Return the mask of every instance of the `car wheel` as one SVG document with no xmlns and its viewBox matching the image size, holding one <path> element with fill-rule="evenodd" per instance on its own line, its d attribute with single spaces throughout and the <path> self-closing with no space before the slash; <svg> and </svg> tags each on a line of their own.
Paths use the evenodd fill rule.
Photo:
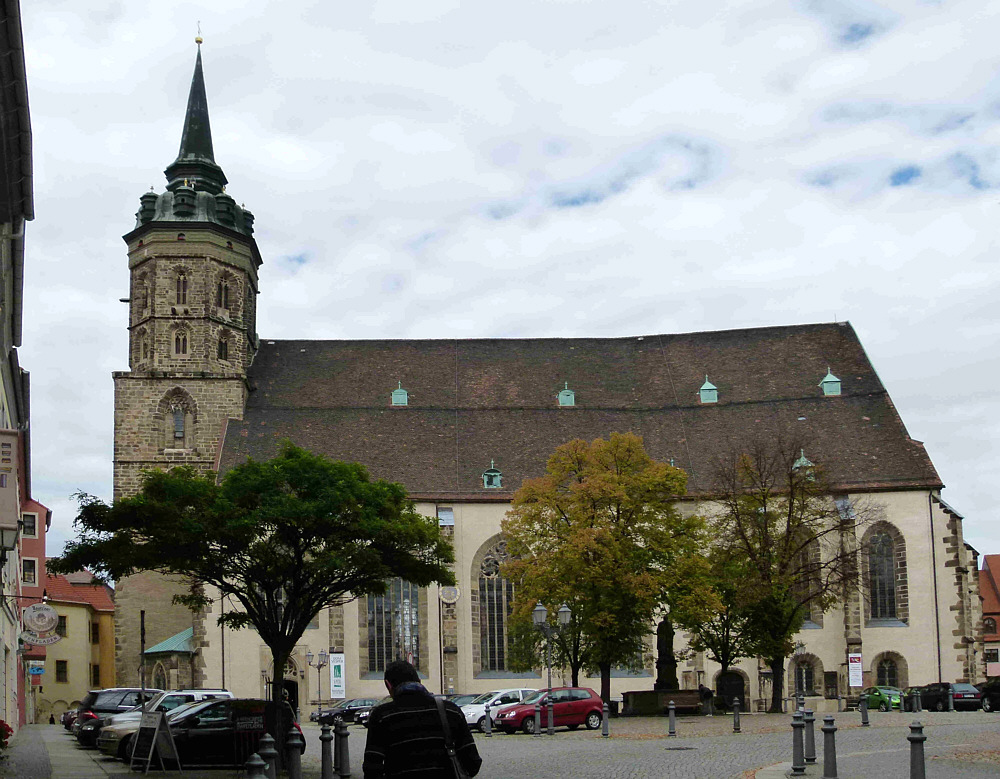
<svg viewBox="0 0 1000 779">
<path fill-rule="evenodd" d="M 598 729 L 601 725 L 602 715 L 596 711 L 592 711 L 587 715 L 586 722 L 586 727 L 591 730 Z"/>
<path fill-rule="evenodd" d="M 569 726 L 568 724 L 568 729 L 572 731 L 576 730 L 579 728 L 579 724 L 570 724 Z"/>
<path fill-rule="evenodd" d="M 131 756 L 132 736 L 125 736 L 119 744 L 117 757 L 124 762 L 129 762 Z"/>
<path fill-rule="evenodd" d="M 533 735 L 535 732 L 535 721 L 533 715 L 525 718 L 522 722 L 522 729 L 526 735 Z"/>
<path fill-rule="evenodd" d="M 988 696 L 984 696 L 982 700 L 982 707 L 983 711 L 988 712 L 993 711 L 993 705 L 990 698 Z"/>
<path fill-rule="evenodd" d="M 485 733 L 486 731 L 486 717 L 484 716 L 477 721 L 476 726 L 480 732 Z"/>
<path fill-rule="evenodd" d="M 942 712 L 946 709 L 945 708 L 943 701 L 937 701 L 934 706 L 934 710 L 938 712 Z"/>
<path fill-rule="evenodd" d="M 889 709 L 888 705 L 884 702 L 881 702 L 878 707 L 879 712 L 887 712 Z"/>
</svg>

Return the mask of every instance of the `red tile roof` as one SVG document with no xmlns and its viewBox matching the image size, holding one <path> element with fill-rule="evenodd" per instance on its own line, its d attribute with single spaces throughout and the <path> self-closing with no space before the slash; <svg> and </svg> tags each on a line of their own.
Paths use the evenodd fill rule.
<svg viewBox="0 0 1000 779">
<path fill-rule="evenodd" d="M 90 605 L 95 611 L 108 612 L 114 612 L 115 606 L 111 588 L 101 584 L 90 584 L 92 575 L 85 573 L 87 577 L 86 582 L 79 582 L 80 576 L 76 574 L 71 575 L 77 582 L 72 581 L 66 576 L 47 573 L 45 588 L 50 601 L 57 602 L 83 604 Z"/>
</svg>

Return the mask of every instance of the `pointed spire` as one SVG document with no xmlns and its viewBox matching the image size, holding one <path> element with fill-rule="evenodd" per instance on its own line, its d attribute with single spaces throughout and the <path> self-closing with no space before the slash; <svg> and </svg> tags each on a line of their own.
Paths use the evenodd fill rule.
<svg viewBox="0 0 1000 779">
<path fill-rule="evenodd" d="M 194 72 L 191 84 L 178 157 L 165 171 L 168 182 L 168 189 L 172 191 L 183 185 L 184 179 L 189 179 L 196 190 L 219 194 L 227 181 L 222 169 L 215 163 L 201 53 L 201 38 L 196 39 L 198 50 Z"/>
</svg>

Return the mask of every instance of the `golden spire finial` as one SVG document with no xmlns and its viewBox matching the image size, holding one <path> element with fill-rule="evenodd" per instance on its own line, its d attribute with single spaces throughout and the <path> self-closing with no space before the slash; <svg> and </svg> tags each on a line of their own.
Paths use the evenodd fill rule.
<svg viewBox="0 0 1000 779">
<path fill-rule="evenodd" d="M 203 42 L 203 39 L 201 35 L 200 22 L 199 20 L 197 23 L 197 35 L 195 39 L 196 44 L 200 47 Z"/>
</svg>

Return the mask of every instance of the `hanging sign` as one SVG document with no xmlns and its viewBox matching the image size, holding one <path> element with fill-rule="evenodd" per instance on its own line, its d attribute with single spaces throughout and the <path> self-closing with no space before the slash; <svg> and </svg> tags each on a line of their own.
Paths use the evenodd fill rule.
<svg viewBox="0 0 1000 779">
<path fill-rule="evenodd" d="M 848 663 L 849 687 L 863 687 L 863 676 L 862 653 L 848 653 Z"/>
<path fill-rule="evenodd" d="M 346 662 L 344 653 L 330 653 L 329 657 L 331 692 L 331 698 L 336 699 L 342 699 L 346 698 L 345 676 L 345 670 Z"/>
<path fill-rule="evenodd" d="M 44 603 L 38 603 L 28 606 L 23 610 L 22 619 L 25 630 L 21 632 L 20 637 L 26 644 L 37 645 L 53 645 L 63 638 L 55 632 L 58 626 L 59 616 L 54 608 Z"/>
</svg>

